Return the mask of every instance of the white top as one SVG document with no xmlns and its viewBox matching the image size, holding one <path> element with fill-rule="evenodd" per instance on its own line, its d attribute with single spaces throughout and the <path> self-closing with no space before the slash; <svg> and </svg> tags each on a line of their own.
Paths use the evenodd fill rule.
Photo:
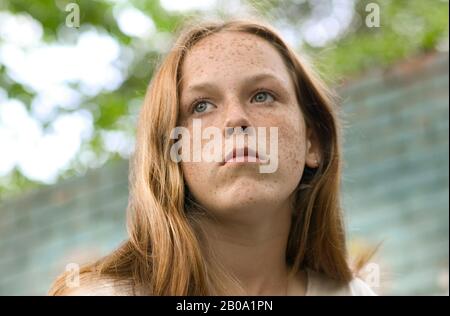
<svg viewBox="0 0 450 316">
<path fill-rule="evenodd" d="M 306 268 L 307 280 L 306 296 L 375 296 L 377 295 L 364 281 L 359 278 L 354 278 L 349 284 L 342 286 L 334 280 L 322 274 Z M 133 295 L 125 286 L 117 286 L 117 283 L 105 280 L 96 283 L 95 286 L 84 286 L 68 290 L 64 295 L 76 295 L 112 296 L 110 295 L 116 296 Z"/>
<path fill-rule="evenodd" d="M 364 281 L 359 278 L 355 278 L 348 284 L 343 286 L 338 283 L 334 280 L 322 274 L 312 270 L 306 268 L 307 276 L 307 283 L 306 296 L 378 296 L 373 291 Z"/>
</svg>

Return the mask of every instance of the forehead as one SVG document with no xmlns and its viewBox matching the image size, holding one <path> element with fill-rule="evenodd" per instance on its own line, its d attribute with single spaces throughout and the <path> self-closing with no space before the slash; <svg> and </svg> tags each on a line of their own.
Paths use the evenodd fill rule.
<svg viewBox="0 0 450 316">
<path fill-rule="evenodd" d="M 289 81 L 289 75 L 285 65 L 281 56 L 274 46 L 267 41 L 255 35 L 241 32 L 228 32 L 215 33 L 201 40 L 193 46 L 187 54 L 182 66 L 182 81 L 186 83 L 202 79 L 213 78 L 227 78 L 242 74 L 243 71 L 258 72 L 265 71 L 277 73 L 282 79 Z"/>
</svg>

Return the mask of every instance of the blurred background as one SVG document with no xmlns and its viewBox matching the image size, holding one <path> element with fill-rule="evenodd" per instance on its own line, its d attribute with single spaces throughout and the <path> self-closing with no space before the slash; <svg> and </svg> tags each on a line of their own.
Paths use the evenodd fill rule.
<svg viewBox="0 0 450 316">
<path fill-rule="evenodd" d="M 0 0 L 0 295 L 44 295 L 55 277 L 70 263 L 81 263 L 109 252 L 125 239 L 125 211 L 128 196 L 127 185 L 128 159 L 133 150 L 135 122 L 148 84 L 159 60 L 170 47 L 179 24 L 189 18 L 256 14 L 271 22 L 301 55 L 309 58 L 327 82 L 339 92 L 345 121 L 343 196 L 350 250 L 354 253 L 383 242 L 367 270 L 366 280 L 380 295 L 448 295 L 449 267 L 449 138 L 448 52 L 449 48 L 448 1 L 440 0 L 293 0 L 289 1 L 203 0 L 101 0 L 59 1 Z"/>
</svg>

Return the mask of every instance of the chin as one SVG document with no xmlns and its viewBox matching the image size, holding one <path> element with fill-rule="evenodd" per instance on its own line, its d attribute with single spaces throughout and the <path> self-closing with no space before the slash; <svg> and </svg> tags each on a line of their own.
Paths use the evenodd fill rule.
<svg viewBox="0 0 450 316">
<path fill-rule="evenodd" d="M 282 194 L 278 194 L 260 185 L 255 185 L 252 187 L 248 187 L 234 186 L 225 192 L 218 192 L 218 196 L 214 201 L 214 212 L 224 216 L 238 216 L 244 214 L 248 215 L 253 214 L 261 215 L 266 210 L 273 210 L 274 206 L 280 203 L 279 199 Z"/>
</svg>

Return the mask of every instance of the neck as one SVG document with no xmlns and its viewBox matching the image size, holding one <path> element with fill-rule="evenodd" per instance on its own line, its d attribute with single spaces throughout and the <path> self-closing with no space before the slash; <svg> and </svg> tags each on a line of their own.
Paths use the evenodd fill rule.
<svg viewBox="0 0 450 316">
<path fill-rule="evenodd" d="M 257 219 L 243 221 L 224 219 L 206 220 L 201 224 L 208 237 L 208 246 L 213 250 L 217 261 L 221 263 L 224 269 L 238 280 L 244 291 L 244 295 L 287 295 L 289 283 L 289 270 L 286 263 L 286 250 L 291 222 L 291 211 L 289 207 L 283 207 L 271 212 L 261 212 Z M 274 214 L 267 217 L 266 214 Z"/>
</svg>

